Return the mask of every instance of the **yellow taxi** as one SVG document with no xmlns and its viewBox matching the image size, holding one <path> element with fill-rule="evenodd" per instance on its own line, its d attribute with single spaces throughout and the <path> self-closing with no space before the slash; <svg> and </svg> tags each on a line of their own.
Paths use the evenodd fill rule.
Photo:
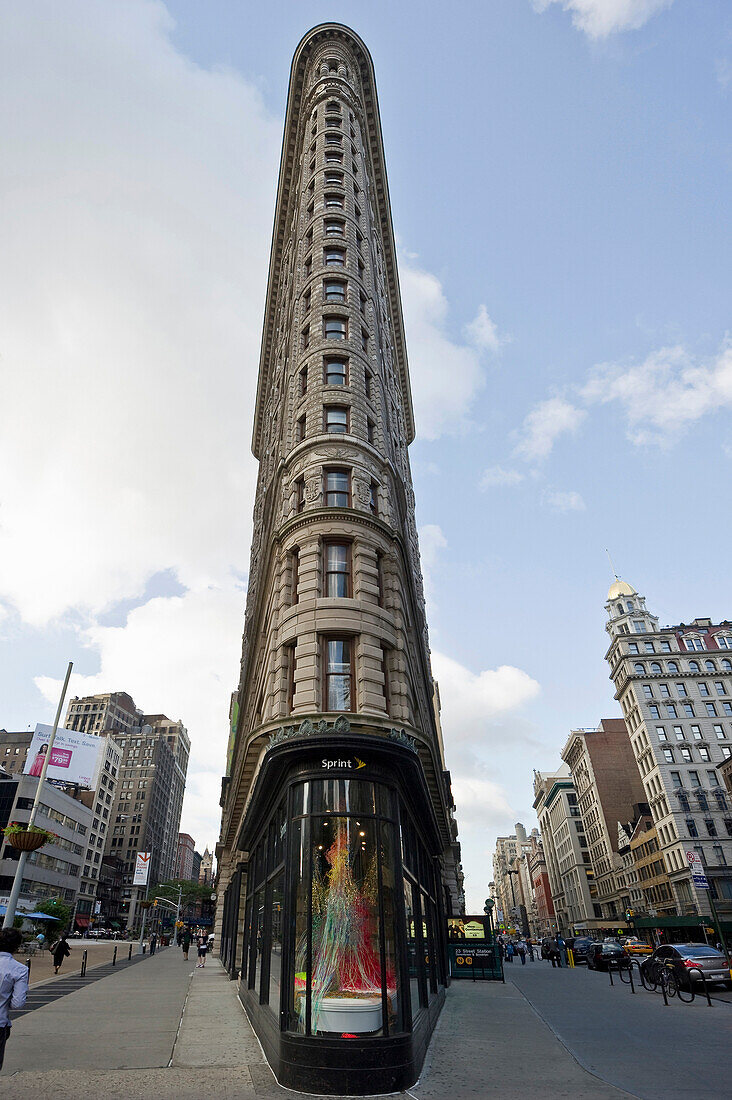
<svg viewBox="0 0 732 1100">
<path fill-rule="evenodd" d="M 653 953 L 653 949 L 650 945 L 636 937 L 622 937 L 621 943 L 627 953 L 632 957 L 648 956 Z"/>
</svg>

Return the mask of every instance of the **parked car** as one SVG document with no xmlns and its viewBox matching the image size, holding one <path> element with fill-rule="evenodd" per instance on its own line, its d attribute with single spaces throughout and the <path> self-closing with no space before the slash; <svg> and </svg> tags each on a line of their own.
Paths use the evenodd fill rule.
<svg viewBox="0 0 732 1100">
<path fill-rule="evenodd" d="M 586 957 L 588 969 L 607 970 L 610 965 L 617 968 L 629 969 L 632 965 L 630 957 L 618 943 L 608 942 L 603 943 L 592 942 L 587 950 Z"/>
<path fill-rule="evenodd" d="M 572 949 L 575 963 L 587 963 L 587 951 L 593 943 L 592 937 L 576 937 Z"/>
<path fill-rule="evenodd" d="M 699 968 L 703 972 L 705 980 L 711 983 L 723 983 L 727 989 L 732 989 L 732 982 L 724 955 L 716 949 L 705 944 L 685 943 L 686 944 L 663 945 L 655 950 L 651 956 L 642 961 L 641 968 L 649 977 L 657 962 L 671 966 L 676 977 L 682 987 L 689 989 L 691 982 L 701 982 Z"/>
<path fill-rule="evenodd" d="M 637 937 L 623 937 L 620 942 L 628 954 L 632 957 L 650 956 L 654 949 L 647 943 L 641 940 Z"/>
</svg>

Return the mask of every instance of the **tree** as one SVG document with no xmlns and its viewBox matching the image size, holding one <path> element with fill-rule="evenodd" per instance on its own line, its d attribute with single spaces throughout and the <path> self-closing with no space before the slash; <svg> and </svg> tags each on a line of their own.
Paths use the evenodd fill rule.
<svg viewBox="0 0 732 1100">
<path fill-rule="evenodd" d="M 71 908 L 59 899 L 53 899 L 43 902 L 38 906 L 39 910 L 52 917 L 56 917 L 56 920 L 44 922 L 43 930 L 49 942 L 57 938 L 61 932 L 70 930 L 69 926 L 71 915 Z"/>
<path fill-rule="evenodd" d="M 153 898 L 158 895 L 177 905 L 178 895 L 178 887 L 182 888 L 181 899 L 181 908 L 183 912 L 205 902 L 210 901 L 212 886 L 203 886 L 189 880 L 177 880 L 176 879 L 157 884 L 150 889 L 149 896 Z"/>
</svg>

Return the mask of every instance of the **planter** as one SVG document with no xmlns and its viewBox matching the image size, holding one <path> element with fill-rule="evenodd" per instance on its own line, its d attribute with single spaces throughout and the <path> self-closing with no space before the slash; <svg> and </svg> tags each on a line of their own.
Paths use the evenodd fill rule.
<svg viewBox="0 0 732 1100">
<path fill-rule="evenodd" d="M 369 1033 L 379 1030 L 382 1025 L 382 1008 L 380 995 L 368 998 L 350 997 L 324 998 L 321 1004 L 317 1022 L 318 1031 L 357 1034 Z"/>
<path fill-rule="evenodd" d="M 33 851 L 38 849 L 50 841 L 48 835 L 45 831 L 38 831 L 32 830 L 28 831 L 14 832 L 6 835 L 5 840 L 13 847 L 21 851 Z"/>
</svg>

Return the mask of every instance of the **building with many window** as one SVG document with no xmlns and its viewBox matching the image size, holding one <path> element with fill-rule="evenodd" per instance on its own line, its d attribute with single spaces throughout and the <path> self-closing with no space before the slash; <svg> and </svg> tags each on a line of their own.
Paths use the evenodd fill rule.
<svg viewBox="0 0 732 1100">
<path fill-rule="evenodd" d="M 175 873 L 174 878 L 185 881 L 194 881 L 193 872 L 194 863 L 195 843 L 193 839 L 189 834 L 179 832 L 178 837 L 176 861 Z"/>
<path fill-rule="evenodd" d="M 561 753 L 562 758 L 569 767 L 574 785 L 584 835 L 589 849 L 590 863 L 596 895 L 593 900 L 593 918 L 588 922 L 591 929 L 622 923 L 630 901 L 625 881 L 627 872 L 618 848 L 618 824 L 639 817 L 638 805 L 644 803 L 645 795 L 628 737 L 625 722 L 621 719 L 603 719 L 597 728 L 573 730 Z"/>
<path fill-rule="evenodd" d="M 45 783 L 36 818 L 38 824 L 56 834 L 55 839 L 28 855 L 18 905 L 27 911 L 37 908 L 44 898 L 58 897 L 73 908 L 76 903 L 93 819 L 93 810 L 50 783 Z M 0 796 L 5 809 L 12 797 L 7 820 L 22 822 L 29 821 L 39 779 L 29 775 L 15 775 L 0 781 Z M 11 891 L 20 853 L 9 841 L 0 838 L 0 904 L 5 904 Z"/>
<path fill-rule="evenodd" d="M 721 917 L 732 918 L 732 803 L 716 769 L 732 756 L 732 624 L 700 618 L 673 626 L 659 627 L 658 618 L 647 610 L 644 597 L 625 581 L 616 580 L 607 594 L 607 628 L 611 641 L 606 657 L 628 730 L 629 739 L 650 809 L 657 842 L 678 915 L 691 919 L 711 913 L 706 891 L 694 888 L 687 858 L 688 851 L 696 851 L 702 860 Z"/>
<path fill-rule="evenodd" d="M 577 793 L 567 764 L 554 773 L 534 772 L 534 808 L 538 817 L 555 915 L 557 929 L 566 936 L 588 931 L 595 917 L 594 902 L 597 897 L 588 844 L 579 808 Z"/>
<path fill-rule="evenodd" d="M 253 438 L 259 468 L 240 680 L 234 704 L 226 775 L 223 781 L 217 919 L 223 958 L 232 976 L 241 972 L 240 997 L 281 1083 L 339 1093 L 347 1077 L 350 1091 L 394 1091 L 414 1081 L 444 996 L 446 975 L 445 912 L 460 905 L 449 781 L 437 728 L 408 447 L 415 434 L 391 213 L 372 60 L 359 36 L 337 23 L 313 29 L 298 46 L 292 66 L 267 293 Z M 363 1011 L 346 1016 L 345 953 L 355 950 L 369 963 L 357 981 Z M 325 943 L 326 930 L 346 927 L 320 917 L 330 913 L 343 889 L 352 890 L 347 942 Z M 322 968 L 332 949 L 329 978 Z"/>
<path fill-rule="evenodd" d="M 71 927 L 86 929 L 96 917 L 105 918 L 113 915 L 96 905 L 101 864 L 108 838 L 112 808 L 115 799 L 121 754 L 120 747 L 109 734 L 110 727 L 106 723 L 98 729 L 83 729 L 70 725 L 65 728 L 100 736 L 103 740 L 101 761 L 94 789 L 85 789 L 73 784 L 63 784 L 54 779 L 49 785 L 80 801 L 92 811 L 92 818 L 86 839 L 84 856 L 72 914 Z M 33 735 L 31 732 L 7 732 L 0 729 L 0 759 L 13 774 L 22 774 Z M 86 725 L 94 712 L 86 712 L 89 716 Z M 81 721 L 77 715 L 77 724 Z"/>
</svg>

